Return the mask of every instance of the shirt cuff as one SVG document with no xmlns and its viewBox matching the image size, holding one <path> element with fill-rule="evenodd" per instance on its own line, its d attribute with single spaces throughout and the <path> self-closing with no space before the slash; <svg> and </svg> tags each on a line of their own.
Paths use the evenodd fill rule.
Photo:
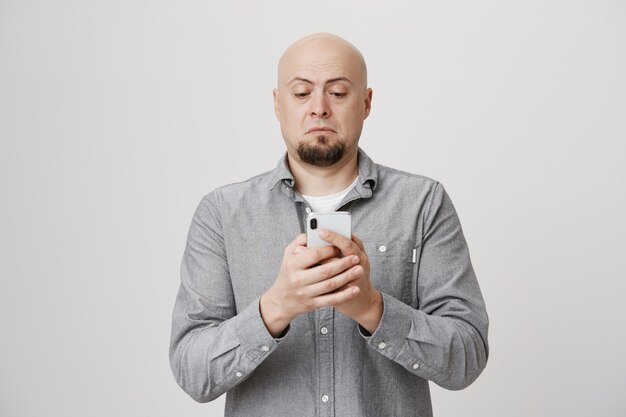
<svg viewBox="0 0 626 417">
<path fill-rule="evenodd" d="M 259 307 L 260 297 L 257 298 L 247 307 L 235 316 L 235 328 L 238 335 L 245 350 L 249 352 L 257 352 L 256 358 L 265 357 L 274 350 L 287 334 L 290 328 L 289 324 L 283 333 L 279 338 L 274 338 L 268 330 L 261 316 Z"/>
<path fill-rule="evenodd" d="M 368 339 L 371 337 L 371 334 L 363 327 L 359 324 L 357 323 L 358 330 L 361 336 L 367 340 Z"/>
<path fill-rule="evenodd" d="M 362 326 L 358 325 L 359 334 L 366 340 L 368 346 L 383 355 L 392 360 L 419 377 L 431 380 L 441 376 L 441 372 L 425 363 L 423 355 L 417 355 L 407 347 L 406 341 L 416 332 L 414 318 L 418 319 L 423 327 L 428 327 L 425 318 L 425 314 L 419 310 L 415 311 L 412 307 L 381 291 L 383 298 L 384 308 L 382 317 L 378 327 L 372 335 Z"/>
<path fill-rule="evenodd" d="M 411 328 L 412 318 L 412 308 L 403 302 L 381 291 L 383 302 L 383 313 L 377 329 L 370 335 L 362 326 L 358 325 L 359 334 L 366 340 L 368 346 L 392 360 L 401 349 Z"/>
</svg>

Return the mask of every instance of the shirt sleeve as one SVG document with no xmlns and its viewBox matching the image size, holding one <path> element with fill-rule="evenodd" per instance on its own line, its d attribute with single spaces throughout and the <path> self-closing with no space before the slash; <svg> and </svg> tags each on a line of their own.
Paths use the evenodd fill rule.
<svg viewBox="0 0 626 417">
<path fill-rule="evenodd" d="M 488 317 L 482 295 L 471 263 L 470 256 L 458 216 L 451 200 L 441 183 L 437 183 L 432 192 L 425 221 L 417 283 L 419 307 L 415 309 L 401 301 L 381 291 L 384 305 L 383 315 L 377 329 L 371 335 L 359 325 L 358 330 L 370 348 L 401 365 L 409 372 L 434 382 L 443 388 L 457 390 L 467 387 L 478 377 L 485 367 L 488 359 Z"/>
<path fill-rule="evenodd" d="M 224 244 L 219 211 L 219 194 L 215 191 L 203 198 L 193 216 L 181 265 L 181 280 L 173 311 L 170 347 L 169 352 L 170 366 L 177 382 L 184 391 L 199 403 L 211 401 L 245 380 L 265 358 L 271 354 L 288 332 L 289 325 L 280 338 L 272 338 L 261 317 L 258 297 L 240 312 L 236 310 Z"/>
</svg>

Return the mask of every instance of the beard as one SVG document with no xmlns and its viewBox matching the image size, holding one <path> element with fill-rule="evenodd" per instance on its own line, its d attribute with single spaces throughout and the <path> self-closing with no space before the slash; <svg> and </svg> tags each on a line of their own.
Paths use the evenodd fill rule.
<svg viewBox="0 0 626 417">
<path fill-rule="evenodd" d="M 341 160 L 344 154 L 345 148 L 343 143 L 339 142 L 329 142 L 326 136 L 322 135 L 318 135 L 314 143 L 307 143 L 301 142 L 298 146 L 297 152 L 300 159 L 304 162 L 311 165 L 321 167 L 328 167 L 333 165 Z"/>
</svg>

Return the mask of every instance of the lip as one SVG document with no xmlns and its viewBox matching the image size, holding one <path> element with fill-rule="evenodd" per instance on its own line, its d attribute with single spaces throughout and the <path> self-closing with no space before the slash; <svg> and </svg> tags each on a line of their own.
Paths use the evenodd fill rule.
<svg viewBox="0 0 626 417">
<path fill-rule="evenodd" d="M 305 133 L 320 132 L 331 132 L 336 133 L 336 131 L 328 127 L 315 127 L 310 129 Z"/>
</svg>

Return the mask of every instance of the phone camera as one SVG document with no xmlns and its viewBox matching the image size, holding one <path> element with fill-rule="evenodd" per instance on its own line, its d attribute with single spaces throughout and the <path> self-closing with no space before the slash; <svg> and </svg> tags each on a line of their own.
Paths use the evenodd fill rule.
<svg viewBox="0 0 626 417">
<path fill-rule="evenodd" d="M 313 230 L 317 228 L 317 219 L 311 219 L 310 224 L 312 230 L 313 228 Z"/>
</svg>

